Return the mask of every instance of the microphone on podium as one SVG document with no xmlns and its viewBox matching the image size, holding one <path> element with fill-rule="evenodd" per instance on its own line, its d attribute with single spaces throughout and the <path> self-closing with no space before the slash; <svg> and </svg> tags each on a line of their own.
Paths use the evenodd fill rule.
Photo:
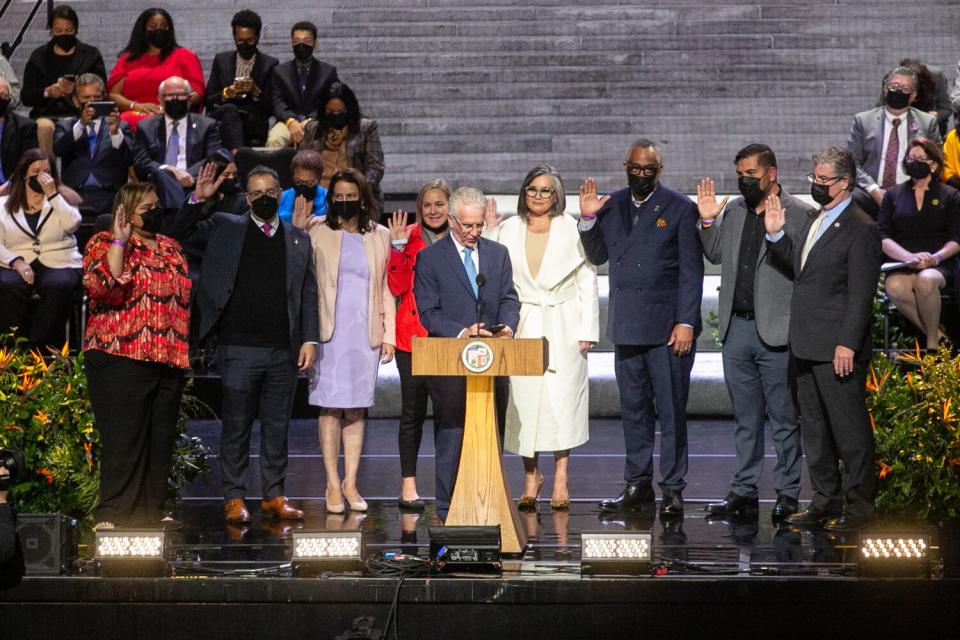
<svg viewBox="0 0 960 640">
<path fill-rule="evenodd" d="M 481 273 L 476 275 L 475 280 L 477 287 L 477 300 L 476 307 L 477 329 L 476 335 L 471 337 L 479 337 L 481 309 L 481 305 L 482 291 L 486 281 L 485 275 Z"/>
</svg>

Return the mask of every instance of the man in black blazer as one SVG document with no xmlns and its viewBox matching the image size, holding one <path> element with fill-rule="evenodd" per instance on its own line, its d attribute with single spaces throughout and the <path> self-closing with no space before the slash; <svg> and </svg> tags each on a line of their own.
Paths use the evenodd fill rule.
<svg viewBox="0 0 960 640">
<path fill-rule="evenodd" d="M 512 267 L 508 251 L 504 246 L 481 237 L 486 205 L 484 194 L 477 189 L 465 187 L 457 190 L 449 199 L 450 232 L 446 237 L 423 250 L 417 257 L 414 291 L 421 322 L 431 336 L 449 337 L 489 336 L 511 338 L 519 321 L 520 302 L 513 284 Z M 441 518 L 445 518 L 454 489 L 462 442 L 465 417 L 466 386 L 464 377 L 438 377 L 429 378 L 428 389 L 434 408 L 437 511 Z M 508 378 L 495 378 L 495 400 L 499 430 L 503 430 L 509 393 Z M 494 335 L 484 327 L 504 326 Z M 477 318 L 478 303 L 480 310 L 479 324 Z"/>
<path fill-rule="evenodd" d="M 298 145 L 303 138 L 305 125 L 310 121 L 317 118 L 323 107 L 320 103 L 321 96 L 325 95 L 329 86 L 339 80 L 336 67 L 316 59 L 313 55 L 316 46 L 317 28 L 313 23 L 304 21 L 294 24 L 291 30 L 291 41 L 295 59 L 277 65 L 274 70 L 271 83 L 271 92 L 273 112 L 277 122 L 270 131 L 267 142 L 267 147 L 285 147 L 291 144 Z"/>
<path fill-rule="evenodd" d="M 832 146 L 814 154 L 811 196 L 823 208 L 807 220 L 796 239 L 783 232 L 785 216 L 780 205 L 768 206 L 765 218 L 769 258 L 775 266 L 794 278 L 789 335 L 795 370 L 800 413 L 802 417 L 801 437 L 815 494 L 807 509 L 787 517 L 786 522 L 799 526 L 820 526 L 832 531 L 854 530 L 875 521 L 874 495 L 876 480 L 874 441 L 866 407 L 866 374 L 872 354 L 871 333 L 872 305 L 883 259 L 880 236 L 871 218 L 854 203 L 850 193 L 856 186 L 856 164 L 850 151 Z"/>
<path fill-rule="evenodd" d="M 156 187 L 162 204 L 166 209 L 179 209 L 184 202 L 186 192 L 192 189 L 197 175 L 206 158 L 222 147 L 218 125 L 213 119 L 188 112 L 189 98 L 192 88 L 186 79 L 174 76 L 163 81 L 159 86 L 158 98 L 164 112 L 139 122 L 135 137 L 134 166 L 138 178 L 143 181 L 152 181 Z"/>
<path fill-rule="evenodd" d="M 97 215 L 111 213 L 113 199 L 117 191 L 128 179 L 128 170 L 133 160 L 133 139 L 128 125 L 119 119 L 119 112 L 115 110 L 110 116 L 97 117 L 89 103 L 103 100 L 104 81 L 94 74 L 83 74 L 76 79 L 73 100 L 82 114 L 77 118 L 64 118 L 57 122 L 54 138 L 54 152 L 61 161 L 61 176 L 64 183 L 76 191 L 83 198 L 84 206 L 92 209 Z"/>
<path fill-rule="evenodd" d="M 38 146 L 37 137 L 37 128 L 34 121 L 13 112 L 10 106 L 12 99 L 10 83 L 0 77 L 0 195 L 5 195 L 6 191 L 5 183 L 9 180 L 15 169 L 21 155 L 27 150 Z"/>
<path fill-rule="evenodd" d="M 250 522 L 250 515 L 244 503 L 252 422 L 259 417 L 261 428 L 260 467 L 263 514 L 282 519 L 301 519 L 303 512 L 290 506 L 283 494 L 287 463 L 287 435 L 298 373 L 307 372 L 315 361 L 319 332 L 317 289 L 309 237 L 305 232 L 279 220 L 277 211 L 281 190 L 276 172 L 266 167 L 255 167 L 248 175 L 246 188 L 251 214 L 242 216 L 220 213 L 205 218 L 203 202 L 214 195 L 225 177 L 215 178 L 215 167 L 211 162 L 202 169 L 195 192 L 174 219 L 172 234 L 175 239 L 203 248 L 204 254 L 195 307 L 200 313 L 200 340 L 216 332 L 223 390 L 221 464 L 226 520 L 232 523 Z"/>
<path fill-rule="evenodd" d="M 268 122 L 273 110 L 270 91 L 270 81 L 278 60 L 257 50 L 263 25 L 260 16 L 251 10 L 244 9 L 234 15 L 231 24 L 236 49 L 216 54 L 206 86 L 206 101 L 207 115 L 220 123 L 220 131 L 224 147 L 233 150 L 242 146 L 255 147 L 265 146 L 269 126 Z"/>
<path fill-rule="evenodd" d="M 663 165 L 660 153 L 654 142 L 642 138 L 631 145 L 624 161 L 629 187 L 598 199 L 593 179 L 589 177 L 580 188 L 581 238 L 588 260 L 597 266 L 609 261 L 610 295 L 607 334 L 615 346 L 615 372 L 619 389 L 626 452 L 625 487 L 619 497 L 601 502 L 601 510 L 611 512 L 642 510 L 656 501 L 652 487 L 655 429 L 658 418 L 661 432 L 660 456 L 661 518 L 682 517 L 687 457 L 686 410 L 696 337 L 700 333 L 703 268 L 697 209 L 688 197 L 659 183 Z"/>
</svg>

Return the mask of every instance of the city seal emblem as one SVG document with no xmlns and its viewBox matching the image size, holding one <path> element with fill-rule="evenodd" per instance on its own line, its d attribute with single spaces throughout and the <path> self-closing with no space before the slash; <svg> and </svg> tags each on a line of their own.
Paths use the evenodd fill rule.
<svg viewBox="0 0 960 640">
<path fill-rule="evenodd" d="M 494 355 L 492 350 L 485 342 L 475 341 L 467 344 L 463 349 L 461 355 L 461 360 L 465 368 L 472 373 L 482 373 L 488 370 L 494 364 Z"/>
</svg>

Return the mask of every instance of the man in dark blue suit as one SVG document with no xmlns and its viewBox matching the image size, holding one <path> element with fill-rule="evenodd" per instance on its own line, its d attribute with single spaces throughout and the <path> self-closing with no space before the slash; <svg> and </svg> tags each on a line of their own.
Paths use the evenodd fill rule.
<svg viewBox="0 0 960 640">
<path fill-rule="evenodd" d="M 580 188 L 581 238 L 588 259 L 597 266 L 609 261 L 609 306 L 607 334 L 615 346 L 615 372 L 619 388 L 626 450 L 625 488 L 619 497 L 601 502 L 602 511 L 638 510 L 654 502 L 652 461 L 657 418 L 661 433 L 660 466 L 662 497 L 660 517 L 677 517 L 683 514 L 682 493 L 687 466 L 686 408 L 697 333 L 701 330 L 700 307 L 702 295 L 703 267 L 696 206 L 685 196 L 658 183 L 663 163 L 658 149 L 650 140 L 639 140 L 630 147 L 624 164 L 630 187 L 598 199 L 594 180 L 589 177 Z"/>
<path fill-rule="evenodd" d="M 465 187 L 454 192 L 449 201 L 451 234 L 423 250 L 417 257 L 414 291 L 421 322 L 432 337 L 463 337 L 478 336 L 511 338 L 519 321 L 520 302 L 513 284 L 512 267 L 507 249 L 498 243 L 482 238 L 486 200 L 484 194 L 477 189 Z M 428 390 L 433 403 L 436 458 L 436 477 L 437 511 L 442 519 L 446 516 L 454 488 L 460 455 L 465 417 L 465 377 L 437 377 L 428 380 Z M 508 398 L 508 377 L 497 377 L 495 381 L 495 400 L 499 430 L 503 428 Z M 502 324 L 496 333 L 486 330 Z M 477 316 L 478 300 L 480 312 L 479 322 Z"/>
<path fill-rule="evenodd" d="M 94 74 L 83 74 L 77 78 L 72 99 L 81 112 L 79 118 L 62 118 L 57 122 L 54 137 L 54 152 L 61 161 L 63 182 L 76 191 L 83 198 L 85 207 L 92 209 L 97 215 L 111 213 L 113 200 L 117 190 L 128 181 L 128 171 L 133 159 L 133 139 L 128 125 L 120 120 L 117 110 L 105 117 L 97 117 L 89 103 L 103 101 L 104 81 Z"/>
</svg>

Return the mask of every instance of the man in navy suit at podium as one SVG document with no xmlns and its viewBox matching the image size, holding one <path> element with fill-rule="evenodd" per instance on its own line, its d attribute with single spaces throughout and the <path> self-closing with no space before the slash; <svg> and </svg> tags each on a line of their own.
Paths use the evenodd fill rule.
<svg viewBox="0 0 960 640">
<path fill-rule="evenodd" d="M 484 225 L 486 198 L 479 189 L 464 187 L 455 191 L 449 199 L 450 234 L 423 250 L 416 258 L 414 292 L 421 322 L 431 337 L 479 337 L 511 338 L 519 321 L 520 304 L 513 282 L 511 261 L 505 246 L 481 237 Z M 428 380 L 428 389 L 433 405 L 436 458 L 436 508 L 441 518 L 445 518 L 453 492 L 460 456 L 465 418 L 466 394 L 465 377 L 437 376 Z M 508 377 L 496 377 L 494 383 L 498 428 L 503 429 L 508 398 Z M 502 327 L 495 334 L 486 328 Z"/>
<path fill-rule="evenodd" d="M 615 372 L 619 390 L 626 451 L 625 488 L 619 497 L 601 502 L 604 512 L 633 511 L 653 504 L 653 453 L 656 423 L 659 419 L 661 436 L 660 455 L 661 519 L 683 516 L 682 493 L 687 466 L 686 409 L 696 336 L 700 333 L 703 268 L 697 209 L 689 198 L 658 183 L 663 166 L 660 152 L 652 141 L 640 139 L 631 145 L 624 163 L 630 188 L 597 198 L 595 181 L 589 177 L 580 188 L 581 238 L 588 259 L 597 266 L 609 261 L 609 305 L 607 335 L 615 346 Z"/>
</svg>

